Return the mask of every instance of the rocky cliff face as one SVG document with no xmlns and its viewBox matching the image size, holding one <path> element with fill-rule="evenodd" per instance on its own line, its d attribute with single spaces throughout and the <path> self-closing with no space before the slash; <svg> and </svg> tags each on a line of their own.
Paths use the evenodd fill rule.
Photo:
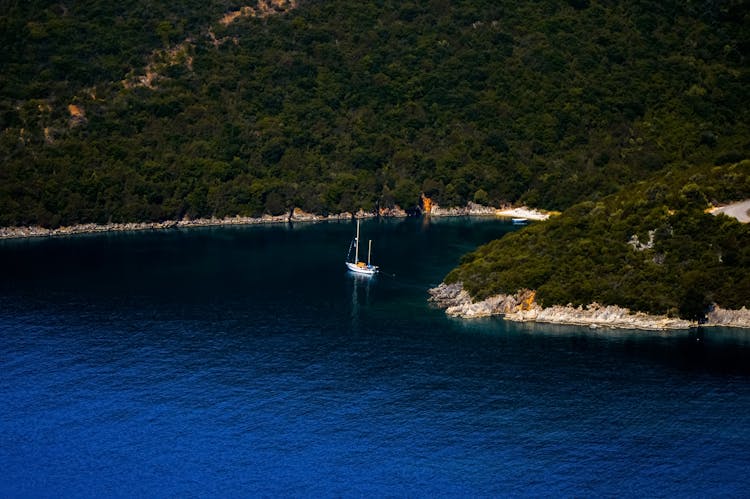
<svg viewBox="0 0 750 499">
<path fill-rule="evenodd" d="M 460 282 L 448 285 L 442 283 L 437 287 L 429 290 L 430 300 L 439 307 L 445 309 L 447 314 L 454 317 L 473 318 L 485 317 L 495 315 L 506 315 L 529 312 L 535 307 L 540 308 L 534 301 L 534 292 L 529 290 L 522 290 L 513 295 L 496 295 L 481 301 L 474 302 Z"/>
<path fill-rule="evenodd" d="M 707 314 L 707 325 L 716 326 L 735 327 L 750 328 L 750 310 L 743 306 L 740 310 L 733 310 L 723 309 L 718 306 L 714 306 L 711 311 Z"/>
<path fill-rule="evenodd" d="M 650 330 L 685 329 L 697 326 L 694 322 L 681 319 L 630 311 L 629 309 L 613 305 L 605 306 L 593 302 L 585 307 L 559 306 L 544 308 L 538 306 L 527 312 L 522 311 L 505 315 L 507 319 L 517 321 L 530 321 L 560 324 L 567 324 L 592 327 L 603 327 Z"/>
<path fill-rule="evenodd" d="M 465 318 L 472 318 L 502 315 L 508 320 L 577 325 L 592 327 L 603 327 L 652 330 L 683 329 L 697 326 L 699 324 L 686 320 L 637 312 L 633 312 L 626 308 L 615 306 L 606 306 L 594 303 L 584 307 L 563 306 L 541 307 L 535 300 L 535 293 L 531 290 L 521 290 L 514 294 L 502 294 L 493 296 L 481 301 L 474 302 L 460 283 L 448 285 L 443 283 L 429 291 L 431 302 L 444 309 L 448 315 Z M 737 327 L 750 327 L 750 311 L 728 311 L 719 309 L 710 325 L 721 325 Z"/>
</svg>

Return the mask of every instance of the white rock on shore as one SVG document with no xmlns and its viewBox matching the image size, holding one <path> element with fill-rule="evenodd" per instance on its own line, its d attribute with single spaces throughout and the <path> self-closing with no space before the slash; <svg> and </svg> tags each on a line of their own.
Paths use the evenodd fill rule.
<svg viewBox="0 0 750 499">
<path fill-rule="evenodd" d="M 430 216 L 439 217 L 468 216 L 488 216 L 495 215 L 498 210 L 492 207 L 481 205 L 471 202 L 470 202 L 464 207 L 452 207 L 444 208 L 433 202 L 429 212 Z"/>
<path fill-rule="evenodd" d="M 524 218 L 530 220 L 543 221 L 549 218 L 551 214 L 523 206 L 514 208 L 495 208 L 470 202 L 464 207 L 454 207 L 444 208 L 435 203 L 432 204 L 429 212 L 430 216 L 437 217 L 472 216 L 494 216 L 510 218 Z"/>
<path fill-rule="evenodd" d="M 279 215 L 264 215 L 260 217 L 246 217 L 238 216 L 219 219 L 217 218 L 185 219 L 177 221 L 149 222 L 136 223 L 82 224 L 51 229 L 36 226 L 4 227 L 0 228 L 0 239 L 63 236 L 77 234 L 128 231 L 155 230 L 174 228 L 180 228 L 237 225 L 250 225 L 272 223 L 305 222 L 312 222 L 328 220 L 349 220 L 354 216 L 347 212 L 322 216 L 307 213 L 296 208 L 291 214 Z M 359 212 L 355 215 L 359 218 L 370 218 L 368 214 Z"/>
<path fill-rule="evenodd" d="M 537 306 L 531 310 L 507 314 L 506 319 L 516 321 L 529 321 L 547 323 L 576 325 L 592 327 L 601 327 L 652 330 L 685 329 L 697 326 L 697 323 L 681 319 L 664 316 L 647 314 L 640 312 L 633 313 L 629 309 L 611 305 L 605 306 L 593 302 L 585 307 L 555 306 L 544 308 Z"/>
<path fill-rule="evenodd" d="M 737 310 L 723 309 L 716 304 L 707 315 L 708 322 L 705 325 L 716 326 L 735 327 L 750 328 L 750 310 L 743 306 L 741 309 Z"/>
<path fill-rule="evenodd" d="M 393 208 L 389 208 L 381 207 L 379 210 L 379 216 L 387 218 L 403 218 L 408 217 L 408 213 L 396 204 Z"/>
<path fill-rule="evenodd" d="M 448 284 L 443 283 L 428 291 L 431 296 L 429 300 L 445 310 L 448 315 L 456 317 L 469 318 L 486 317 L 496 315 L 526 312 L 536 305 L 534 301 L 534 292 L 529 290 L 522 290 L 513 295 L 496 295 L 480 301 L 474 302 L 461 283 Z"/>
<path fill-rule="evenodd" d="M 499 294 L 480 301 L 474 302 L 460 283 L 449 284 L 442 283 L 435 288 L 428 290 L 431 296 L 429 300 L 445 310 L 447 315 L 464 318 L 474 318 L 501 315 L 507 320 L 522 322 L 534 322 L 599 327 L 652 330 L 686 329 L 699 326 L 698 323 L 682 319 L 631 311 L 623 307 L 593 303 L 585 307 L 562 306 L 542 307 L 535 301 L 535 292 L 530 290 L 522 290 L 512 295 Z M 708 315 L 708 321 L 701 326 L 717 326 L 750 328 L 750 311 L 744 307 L 739 310 L 726 310 L 716 306 Z"/>
</svg>

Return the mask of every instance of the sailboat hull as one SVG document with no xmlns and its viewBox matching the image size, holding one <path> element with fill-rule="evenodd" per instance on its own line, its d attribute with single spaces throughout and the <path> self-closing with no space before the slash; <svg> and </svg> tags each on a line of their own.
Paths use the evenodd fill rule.
<svg viewBox="0 0 750 499">
<path fill-rule="evenodd" d="M 349 270 L 355 273 L 366 275 L 373 275 L 377 273 L 378 267 L 370 265 L 371 266 L 366 266 L 362 267 L 350 262 L 344 262 Z"/>
</svg>

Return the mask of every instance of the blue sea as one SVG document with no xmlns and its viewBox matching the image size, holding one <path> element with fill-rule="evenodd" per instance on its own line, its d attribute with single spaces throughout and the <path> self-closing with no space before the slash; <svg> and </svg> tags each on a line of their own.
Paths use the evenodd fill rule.
<svg viewBox="0 0 750 499">
<path fill-rule="evenodd" d="M 750 497 L 750 330 L 712 329 L 663 333 L 506 323 L 498 318 L 468 321 L 449 318 L 428 304 L 426 289 L 437 284 L 468 250 L 517 228 L 496 219 L 372 220 L 362 224 L 362 239 L 373 239 L 373 260 L 384 272 L 372 279 L 348 274 L 343 264 L 355 227 L 351 222 L 170 230 L 0 242 L 0 497 L 495 497 L 499 496 L 634 497 Z"/>
</svg>

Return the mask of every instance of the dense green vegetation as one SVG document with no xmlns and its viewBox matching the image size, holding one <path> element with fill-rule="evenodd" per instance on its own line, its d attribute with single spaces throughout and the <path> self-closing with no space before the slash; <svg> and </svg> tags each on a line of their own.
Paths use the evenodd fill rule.
<svg viewBox="0 0 750 499">
<path fill-rule="evenodd" d="M 391 205 L 414 206 L 422 190 L 443 205 L 459 205 L 471 200 L 495 204 L 519 200 L 539 207 L 561 209 L 588 200 L 575 208 L 579 214 L 624 186 L 665 170 L 680 172 L 694 165 L 725 165 L 749 157 L 750 7 L 743 1 L 651 1 L 543 0 L 531 2 L 496 0 L 301 0 L 297 10 L 263 19 L 243 17 L 226 26 L 217 22 L 225 13 L 257 2 L 236 0 L 136 1 L 2 0 L 0 18 L 0 225 L 152 220 L 283 212 L 293 205 L 321 213 Z M 129 85 L 155 59 L 162 59 L 153 88 Z M 68 105 L 76 105 L 86 115 L 73 119 Z M 536 237 L 541 227 L 515 237 Z M 171 57 L 153 51 L 177 48 Z"/>
<path fill-rule="evenodd" d="M 635 310 L 699 319 L 712 303 L 735 309 L 750 305 L 750 227 L 724 215 L 715 216 L 704 212 L 710 201 L 719 202 L 747 197 L 750 192 L 750 161 L 746 160 L 740 163 L 719 167 L 669 171 L 597 202 L 587 201 L 571 207 L 560 216 L 492 242 L 465 256 L 461 265 L 447 276 L 446 283 L 460 281 L 473 296 L 482 298 L 501 292 L 512 293 L 521 288 L 537 289 L 537 300 L 543 305 L 564 304 L 584 305 L 595 302 L 625 306 Z"/>
</svg>

